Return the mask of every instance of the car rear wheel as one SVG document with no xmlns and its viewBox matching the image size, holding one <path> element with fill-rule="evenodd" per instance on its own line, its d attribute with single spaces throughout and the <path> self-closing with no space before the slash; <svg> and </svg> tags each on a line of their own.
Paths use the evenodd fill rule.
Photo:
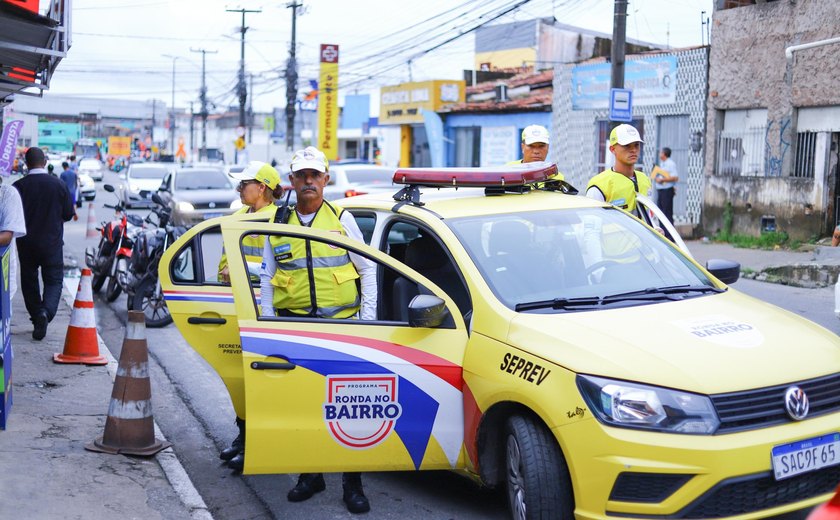
<svg viewBox="0 0 840 520">
<path fill-rule="evenodd" d="M 507 489 L 509 506 L 513 520 L 528 520 L 547 519 L 570 520 L 574 518 L 574 501 L 567 466 L 557 443 L 547 428 L 527 417 L 517 415 L 509 418 L 506 424 L 505 466 L 507 471 Z"/>
</svg>

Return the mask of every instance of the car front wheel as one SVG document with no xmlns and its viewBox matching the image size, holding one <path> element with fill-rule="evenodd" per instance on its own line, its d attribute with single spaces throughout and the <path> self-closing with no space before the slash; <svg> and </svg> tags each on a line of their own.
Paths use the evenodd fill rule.
<svg viewBox="0 0 840 520">
<path fill-rule="evenodd" d="M 509 418 L 506 424 L 505 465 L 507 472 L 506 480 L 509 506 L 513 520 L 539 520 L 547 519 L 570 520 L 574 518 L 574 502 L 571 483 L 566 463 L 554 437 L 546 427 L 530 418 L 517 415 Z"/>
</svg>

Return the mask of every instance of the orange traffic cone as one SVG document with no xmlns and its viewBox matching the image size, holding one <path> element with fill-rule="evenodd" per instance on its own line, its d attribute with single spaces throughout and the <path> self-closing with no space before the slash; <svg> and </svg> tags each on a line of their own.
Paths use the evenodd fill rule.
<svg viewBox="0 0 840 520">
<path fill-rule="evenodd" d="M 100 235 L 96 228 L 96 219 L 95 215 L 94 204 L 90 202 L 87 221 L 86 238 L 91 238 Z"/>
<path fill-rule="evenodd" d="M 92 292 L 92 273 L 90 269 L 83 268 L 82 273 L 66 335 L 63 353 L 54 355 L 52 360 L 56 363 L 96 365 L 107 365 L 107 359 L 99 354 L 98 342 Z"/>
<path fill-rule="evenodd" d="M 148 366 L 148 354 L 145 327 L 145 315 L 138 311 L 129 311 L 126 334 L 121 353 L 103 436 L 84 446 L 87 450 L 113 454 L 121 453 L 130 455 L 151 456 L 171 445 L 171 443 L 156 439 L 154 435 L 154 424 L 151 405 L 151 391 Z"/>
</svg>

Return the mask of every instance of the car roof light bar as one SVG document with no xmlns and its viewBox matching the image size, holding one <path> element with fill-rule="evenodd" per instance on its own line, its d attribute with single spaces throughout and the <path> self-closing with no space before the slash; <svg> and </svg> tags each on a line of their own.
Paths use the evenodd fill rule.
<svg viewBox="0 0 840 520">
<path fill-rule="evenodd" d="M 555 164 L 543 162 L 484 168 L 401 168 L 394 173 L 393 182 L 399 184 L 429 187 L 482 187 L 486 188 L 523 186 L 546 181 L 558 171 Z"/>
</svg>

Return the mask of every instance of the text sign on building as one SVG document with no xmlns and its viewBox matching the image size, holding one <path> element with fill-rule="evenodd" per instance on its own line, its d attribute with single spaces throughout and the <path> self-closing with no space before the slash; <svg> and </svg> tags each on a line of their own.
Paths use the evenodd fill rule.
<svg viewBox="0 0 840 520">
<path fill-rule="evenodd" d="M 481 127 L 480 140 L 481 138 L 480 159 L 480 164 L 482 167 L 487 166 L 499 166 L 518 159 L 518 143 L 520 142 L 518 129 L 514 126 L 501 126 L 497 127 L 489 126 Z"/>
<path fill-rule="evenodd" d="M 320 64 L 318 110 L 318 131 L 317 146 L 326 156 L 330 160 L 336 160 L 338 156 L 338 139 L 337 135 L 339 110 L 338 109 L 338 78 L 339 46 L 332 44 L 320 44 Z"/>
<path fill-rule="evenodd" d="M 454 80 L 429 80 L 431 81 L 404 83 L 399 85 L 382 87 L 380 92 L 380 109 L 379 124 L 400 124 L 423 123 L 422 110 L 436 112 L 445 105 L 464 101 L 465 82 Z"/>
<path fill-rule="evenodd" d="M 624 86 L 633 92 L 632 101 L 635 106 L 645 106 L 676 103 L 677 58 L 673 56 L 658 56 L 631 60 L 625 62 L 625 75 Z M 610 103 L 611 67 L 609 63 L 576 65 L 572 70 L 572 106 L 574 110 L 607 109 Z"/>
<path fill-rule="evenodd" d="M 622 89 L 612 88 L 610 94 L 609 119 L 612 121 L 624 122 L 628 123 L 632 122 L 632 102 L 633 94 L 631 90 L 627 89 Z"/>
</svg>

